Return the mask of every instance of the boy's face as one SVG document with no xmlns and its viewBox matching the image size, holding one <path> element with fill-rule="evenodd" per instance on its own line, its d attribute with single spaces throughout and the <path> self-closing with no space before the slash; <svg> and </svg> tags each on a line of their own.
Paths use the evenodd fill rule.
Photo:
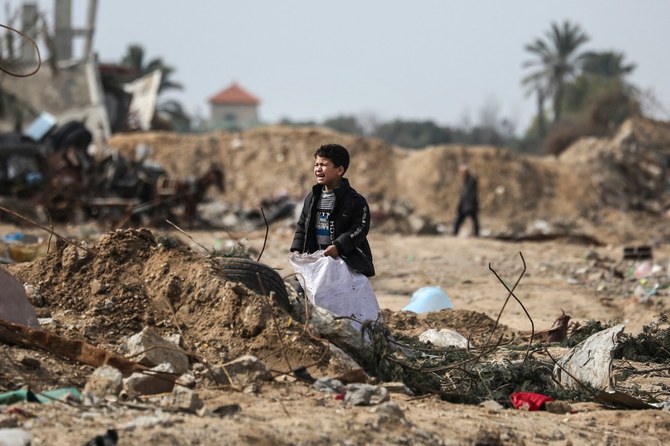
<svg viewBox="0 0 670 446">
<path fill-rule="evenodd" d="M 314 168 L 314 173 L 316 177 L 317 184 L 322 185 L 328 190 L 331 190 L 338 186 L 344 173 L 344 167 L 342 166 L 336 167 L 330 159 L 317 156 L 315 159 Z"/>
</svg>

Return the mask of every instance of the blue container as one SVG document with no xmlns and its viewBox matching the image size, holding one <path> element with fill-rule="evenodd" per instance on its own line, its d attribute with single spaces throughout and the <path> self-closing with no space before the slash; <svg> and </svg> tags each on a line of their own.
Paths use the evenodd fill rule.
<svg viewBox="0 0 670 446">
<path fill-rule="evenodd" d="M 410 303 L 401 310 L 405 311 L 409 311 L 417 313 L 424 313 L 453 308 L 452 302 L 446 292 L 440 286 L 427 286 L 421 288 L 414 292 L 410 300 Z"/>
</svg>

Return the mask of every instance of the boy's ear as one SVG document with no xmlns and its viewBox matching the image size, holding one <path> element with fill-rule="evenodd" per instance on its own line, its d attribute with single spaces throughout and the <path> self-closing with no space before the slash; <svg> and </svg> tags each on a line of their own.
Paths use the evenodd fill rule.
<svg viewBox="0 0 670 446">
<path fill-rule="evenodd" d="M 344 175 L 345 171 L 344 166 L 339 166 L 337 171 L 337 175 L 341 177 Z"/>
</svg>

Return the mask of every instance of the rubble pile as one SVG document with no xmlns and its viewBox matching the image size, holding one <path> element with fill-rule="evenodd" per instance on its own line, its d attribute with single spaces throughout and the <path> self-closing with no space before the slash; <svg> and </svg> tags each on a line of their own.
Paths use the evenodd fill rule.
<svg viewBox="0 0 670 446">
<path fill-rule="evenodd" d="M 97 245 L 87 250 L 69 245 L 29 264 L 9 265 L 8 270 L 25 285 L 45 329 L 76 339 L 82 339 L 96 346 L 118 352 L 127 338 L 149 326 L 161 335 L 181 337 L 179 344 L 210 363 L 216 364 L 234 359 L 243 354 L 257 354 L 268 366 L 285 371 L 307 364 L 316 364 L 325 370 L 338 364 L 328 362 L 329 356 L 320 342 L 301 335 L 299 324 L 290 325 L 288 314 L 267 296 L 258 294 L 240 283 L 229 281 L 215 256 L 197 253 L 183 246 L 172 246 L 168 240 L 155 239 L 151 231 L 130 229 L 110 232 L 103 235 Z"/>
<path fill-rule="evenodd" d="M 579 171 L 585 175 L 586 185 L 592 192 L 596 206 L 609 207 L 626 211 L 639 210 L 659 214 L 666 209 L 668 197 L 668 167 L 670 159 L 670 124 L 640 119 L 627 120 L 611 138 L 586 138 L 576 143 L 560 156 L 562 161 L 576 167 L 580 165 Z"/>
</svg>

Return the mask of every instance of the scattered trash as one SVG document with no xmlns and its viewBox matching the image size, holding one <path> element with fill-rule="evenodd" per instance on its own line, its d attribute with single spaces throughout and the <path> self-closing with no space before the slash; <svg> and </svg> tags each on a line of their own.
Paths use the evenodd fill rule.
<svg viewBox="0 0 670 446">
<path fill-rule="evenodd" d="M 455 331 L 447 329 L 442 329 L 438 330 L 434 329 L 429 329 L 419 335 L 419 341 L 424 342 L 428 342 L 437 347 L 450 347 L 467 348 L 469 347 L 469 343 L 467 339 L 459 333 Z"/>
<path fill-rule="evenodd" d="M 20 389 L 0 394 L 0 405 L 8 405 L 23 401 L 41 403 L 49 403 L 55 400 L 65 401 L 69 400 L 80 401 L 82 400 L 82 395 L 80 391 L 73 387 L 69 387 L 36 393 L 28 389 Z"/>
<path fill-rule="evenodd" d="M 603 390 L 596 395 L 594 399 L 595 402 L 602 404 L 608 407 L 632 409 L 636 410 L 653 409 L 658 409 L 659 407 L 652 405 L 632 396 L 622 392 L 613 390 L 607 391 Z"/>
<path fill-rule="evenodd" d="M 414 292 L 410 300 L 410 303 L 401 310 L 404 311 L 411 311 L 417 313 L 423 313 L 453 308 L 452 302 L 446 292 L 440 286 L 427 286 L 421 288 Z"/>
<path fill-rule="evenodd" d="M 624 247 L 624 253 L 623 258 L 626 259 L 639 260 L 652 258 L 652 247 L 645 245 L 643 246 Z"/>
<path fill-rule="evenodd" d="M 114 429 L 108 429 L 105 434 L 99 435 L 96 436 L 83 445 L 85 446 L 116 446 L 118 439 L 118 432 Z"/>
<path fill-rule="evenodd" d="M 530 392 L 515 392 L 510 395 L 510 399 L 514 408 L 531 411 L 543 410 L 545 403 L 554 401 L 554 399 L 548 396 L 541 394 Z"/>
<path fill-rule="evenodd" d="M 0 429 L 0 445 L 5 446 L 30 446 L 32 442 L 32 434 L 20 428 L 10 428 L 6 429 Z"/>
<path fill-rule="evenodd" d="M 358 406 L 363 405 L 375 405 L 380 404 L 389 400 L 389 391 L 383 387 L 367 384 L 350 384 L 346 386 L 346 393 L 344 399 L 345 403 Z"/>
</svg>

